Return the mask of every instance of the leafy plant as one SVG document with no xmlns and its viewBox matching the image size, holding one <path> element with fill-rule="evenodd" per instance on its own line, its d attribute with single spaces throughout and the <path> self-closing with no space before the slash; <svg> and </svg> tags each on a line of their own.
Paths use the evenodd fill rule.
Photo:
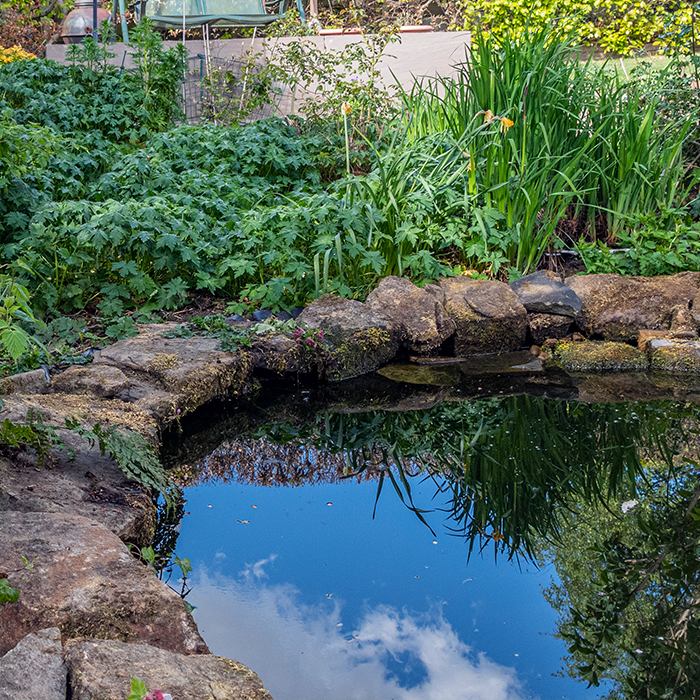
<svg viewBox="0 0 700 700">
<path fill-rule="evenodd" d="M 687 222 L 688 217 L 681 212 L 662 212 L 662 216 L 650 216 L 640 217 L 617 237 L 620 249 L 612 249 L 601 243 L 579 241 L 577 248 L 585 264 L 588 273 L 611 273 L 646 276 L 667 275 L 687 270 L 700 271 L 700 222 Z"/>
<path fill-rule="evenodd" d="M 43 346 L 37 338 L 32 336 L 24 327 L 35 328 L 44 324 L 35 318 L 30 303 L 30 295 L 26 288 L 16 282 L 14 278 L 0 272 L 0 342 L 3 353 L 9 355 L 15 363 L 31 346 L 43 350 Z"/>
<path fill-rule="evenodd" d="M 13 603 L 17 602 L 19 595 L 19 589 L 11 587 L 7 578 L 0 578 L 0 605 L 8 602 Z"/>
<path fill-rule="evenodd" d="M 33 449 L 37 456 L 38 466 L 42 467 L 49 456 L 52 448 L 66 449 L 65 442 L 58 436 L 54 427 L 45 424 L 41 413 L 30 408 L 27 412 L 26 419 L 26 424 L 16 424 L 6 418 L 0 425 L 0 446 L 14 448 L 22 450 Z"/>
<path fill-rule="evenodd" d="M 105 429 L 99 424 L 95 424 L 91 430 L 84 427 L 75 419 L 66 419 L 66 427 L 88 441 L 92 447 L 96 442 L 102 455 L 108 454 L 118 465 L 127 477 L 141 485 L 162 495 L 169 508 L 175 504 L 178 490 L 173 486 L 150 445 L 143 436 L 133 431 L 119 431 L 115 425 Z"/>
</svg>

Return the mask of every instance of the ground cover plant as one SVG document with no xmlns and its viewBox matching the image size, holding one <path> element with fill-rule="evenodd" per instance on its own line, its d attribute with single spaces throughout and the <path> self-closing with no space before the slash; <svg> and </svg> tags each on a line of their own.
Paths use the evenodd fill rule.
<svg viewBox="0 0 700 700">
<path fill-rule="evenodd" d="M 361 299 L 383 275 L 406 275 L 418 284 L 460 272 L 510 279 L 538 268 L 546 251 L 577 244 L 591 269 L 611 267 L 609 246 L 631 247 L 634 252 L 619 272 L 648 274 L 698 268 L 695 178 L 697 88 L 689 78 L 689 63 L 672 62 L 661 76 L 644 72 L 628 80 L 598 64 L 578 62 L 571 35 L 544 29 L 502 38 L 476 33 L 473 47 L 453 79 L 419 82 L 392 105 L 386 91 L 377 90 L 375 53 L 365 67 L 371 79 L 327 86 L 322 108 L 297 118 L 220 125 L 183 123 L 176 98 L 183 69 L 182 54 L 167 51 L 146 21 L 133 33 L 137 69 L 124 72 L 107 64 L 109 45 L 89 40 L 73 49 L 69 67 L 32 58 L 0 66 L 0 244 L 6 278 L 26 295 L 27 308 L 8 311 L 8 323 L 26 334 L 25 359 L 8 352 L 7 369 L 64 361 L 89 361 L 88 348 L 135 331 L 134 324 L 183 306 L 195 295 L 221 296 L 231 312 L 289 309 L 328 291 Z M 303 57 L 294 43 L 287 63 L 298 68 Z M 346 69 L 354 54 L 337 58 Z"/>
</svg>

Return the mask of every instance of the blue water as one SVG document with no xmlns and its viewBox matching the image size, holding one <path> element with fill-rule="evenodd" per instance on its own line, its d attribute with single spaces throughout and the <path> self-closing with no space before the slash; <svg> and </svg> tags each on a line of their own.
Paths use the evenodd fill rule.
<svg viewBox="0 0 700 700">
<path fill-rule="evenodd" d="M 178 545 L 178 555 L 191 558 L 194 570 L 189 601 L 196 606 L 195 619 L 212 652 L 242 661 L 258 673 L 275 700 L 428 700 L 522 698 L 572 698 L 578 700 L 601 697 L 601 691 L 572 680 L 562 672 L 565 645 L 553 636 L 556 617 L 540 591 L 557 575 L 552 568 L 494 560 L 492 550 L 467 560 L 467 542 L 447 533 L 447 514 L 436 511 L 426 516 L 437 537 L 386 486 L 372 519 L 376 482 L 330 484 L 272 488 L 228 483 L 193 487 L 186 491 L 187 502 Z M 436 508 L 445 504 L 433 499 L 434 485 L 413 486 L 416 505 Z"/>
</svg>

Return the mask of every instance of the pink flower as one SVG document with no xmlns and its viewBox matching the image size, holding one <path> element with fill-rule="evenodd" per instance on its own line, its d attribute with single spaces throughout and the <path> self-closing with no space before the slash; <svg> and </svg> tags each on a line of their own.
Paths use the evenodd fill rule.
<svg viewBox="0 0 700 700">
<path fill-rule="evenodd" d="M 318 339 L 323 340 L 324 338 L 324 332 L 321 328 L 318 332 Z"/>
<path fill-rule="evenodd" d="M 315 347 L 318 344 L 311 338 L 307 338 L 306 341 L 309 346 Z"/>
</svg>

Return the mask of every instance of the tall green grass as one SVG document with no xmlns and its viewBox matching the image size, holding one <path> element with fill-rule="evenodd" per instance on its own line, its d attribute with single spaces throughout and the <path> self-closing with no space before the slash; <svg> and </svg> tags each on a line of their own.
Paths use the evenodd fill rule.
<svg viewBox="0 0 700 700">
<path fill-rule="evenodd" d="M 661 128 L 656 117 L 657 99 L 644 95 L 637 86 L 620 81 L 616 75 L 590 62 L 580 63 L 571 37 L 543 29 L 521 36 L 485 37 L 477 30 L 472 47 L 454 77 L 417 80 L 410 91 L 402 91 L 403 121 L 408 147 L 429 136 L 461 140 L 480 126 L 483 132 L 470 140 L 469 152 L 471 205 L 477 226 L 491 228 L 486 219 L 497 220 L 498 233 L 509 240 L 506 253 L 510 265 L 524 273 L 534 269 L 555 236 L 559 222 L 566 217 L 588 221 L 590 236 L 596 237 L 595 221 L 604 221 L 604 233 L 611 238 L 623 230 L 629 217 L 647 214 L 674 203 L 682 175 L 681 153 L 686 129 L 677 124 Z M 484 217 L 484 211 L 500 215 Z"/>
</svg>

